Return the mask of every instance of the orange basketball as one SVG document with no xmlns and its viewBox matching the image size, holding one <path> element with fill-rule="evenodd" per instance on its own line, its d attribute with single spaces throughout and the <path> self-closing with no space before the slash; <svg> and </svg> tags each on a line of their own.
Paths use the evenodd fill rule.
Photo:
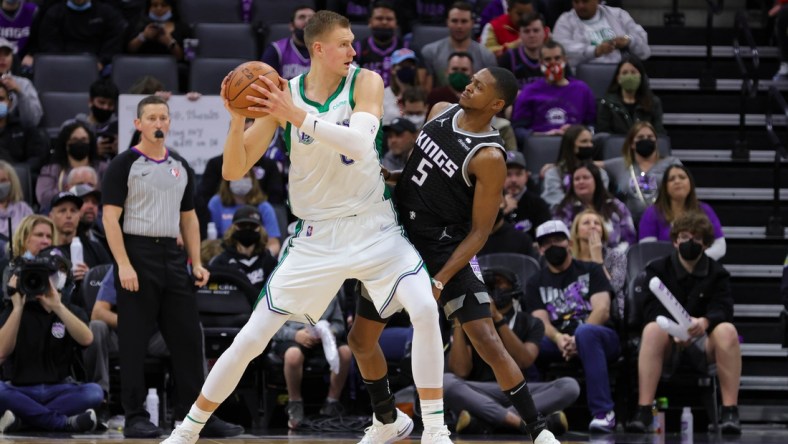
<svg viewBox="0 0 788 444">
<path fill-rule="evenodd" d="M 233 109 L 240 114 L 252 118 L 257 118 L 264 117 L 269 113 L 263 112 L 257 112 L 249 111 L 247 108 L 251 106 L 260 106 L 255 102 L 248 100 L 247 96 L 263 97 L 260 93 L 250 86 L 254 83 L 268 90 L 267 86 L 263 81 L 259 79 L 259 75 L 264 75 L 276 84 L 278 83 L 279 74 L 269 65 L 259 61 L 250 61 L 242 64 L 235 68 L 231 74 L 230 79 L 225 89 L 225 95 Z"/>
</svg>

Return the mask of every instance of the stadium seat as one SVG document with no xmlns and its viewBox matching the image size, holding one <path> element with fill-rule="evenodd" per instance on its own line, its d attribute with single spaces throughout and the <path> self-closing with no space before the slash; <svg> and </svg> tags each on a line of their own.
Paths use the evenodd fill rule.
<svg viewBox="0 0 788 444">
<path fill-rule="evenodd" d="M 365 22 L 364 24 L 352 24 L 351 29 L 354 35 L 354 41 L 359 42 L 366 39 L 371 36 L 371 30 Z"/>
<path fill-rule="evenodd" d="M 626 136 L 618 135 L 611 135 L 604 141 L 602 157 L 604 159 L 610 159 L 622 156 L 622 147 Z M 671 141 L 669 136 L 659 135 L 657 142 L 657 147 L 661 157 L 666 157 L 671 155 Z"/>
<path fill-rule="evenodd" d="M 289 23 L 275 23 L 270 25 L 267 29 L 266 42 L 266 46 L 274 42 L 283 38 L 290 37 L 291 34 L 290 25 Z M 263 47 L 263 52 L 265 49 Z"/>
<path fill-rule="evenodd" d="M 414 25 L 412 34 L 413 34 L 410 47 L 419 51 L 427 44 L 448 37 L 448 31 L 445 26 L 427 25 Z"/>
<path fill-rule="evenodd" d="M 194 37 L 200 41 L 197 50 L 198 57 L 223 58 L 233 58 L 249 60 L 257 59 L 260 54 L 256 46 L 256 38 L 251 25 L 242 23 L 197 23 L 194 28 Z"/>
<path fill-rule="evenodd" d="M 89 94 L 86 89 L 84 92 L 46 92 L 39 95 L 43 110 L 43 117 L 40 125 L 45 128 L 50 137 L 56 137 L 63 122 L 74 117 L 79 113 L 86 113 L 89 109 Z"/>
<path fill-rule="evenodd" d="M 36 54 L 33 81 L 39 94 L 52 91 L 61 92 L 77 92 L 84 93 L 88 92 L 91 84 L 98 79 L 98 63 L 96 57 L 91 54 Z"/>
<path fill-rule="evenodd" d="M 116 85 L 122 94 L 127 92 L 139 79 L 145 76 L 152 76 L 162 82 L 166 90 L 175 92 L 179 91 L 177 62 L 173 56 L 146 56 L 116 55 L 113 60 L 113 65 L 112 80 Z"/>
<path fill-rule="evenodd" d="M 617 64 L 589 63 L 580 64 L 576 69 L 576 79 L 584 81 L 593 92 L 596 99 L 602 98 L 605 94 L 615 73 Z"/>
<path fill-rule="evenodd" d="M 241 6 L 239 0 L 224 0 L 220 1 L 212 0 L 182 0 L 180 3 L 180 13 L 183 21 L 191 25 L 198 23 L 241 23 Z"/>
<path fill-rule="evenodd" d="M 23 198 L 26 202 L 32 206 L 32 203 L 34 199 L 33 192 L 33 184 L 32 177 L 30 169 L 26 164 L 18 163 L 14 163 L 13 166 L 18 177 L 20 182 L 23 194 Z M 3 221 L 4 224 L 8 221 Z M 15 229 L 16 227 L 11 228 Z"/>
<path fill-rule="evenodd" d="M 94 305 L 103 279 L 111 268 L 113 264 L 101 264 L 90 268 L 84 277 L 82 285 L 80 287 L 80 291 L 82 295 L 83 308 L 88 316 L 90 317 Z"/>
<path fill-rule="evenodd" d="M 539 263 L 533 258 L 526 255 L 515 253 L 494 253 L 485 255 L 478 257 L 479 266 L 483 269 L 498 267 L 506 269 L 511 271 L 519 277 L 521 286 L 524 289 L 527 282 L 530 277 L 539 272 L 540 268 Z"/>
<path fill-rule="evenodd" d="M 260 22 L 271 25 L 277 23 L 290 23 L 294 7 L 299 6 L 303 6 L 310 7 L 314 9 L 316 8 L 314 0 L 309 0 L 293 2 L 287 2 L 279 0 L 254 0 L 252 16 L 253 14 L 252 22 L 256 23 Z"/>
<path fill-rule="evenodd" d="M 187 90 L 209 95 L 217 95 L 220 93 L 221 83 L 225 76 L 238 65 L 248 60 L 242 59 L 218 58 L 207 58 L 199 57 L 191 61 L 189 75 L 189 89 Z"/>
<path fill-rule="evenodd" d="M 532 136 L 525 139 L 524 150 L 524 155 L 526 159 L 527 168 L 531 173 L 534 178 L 538 178 L 541 168 L 548 163 L 555 163 L 560 150 L 561 136 Z"/>
</svg>

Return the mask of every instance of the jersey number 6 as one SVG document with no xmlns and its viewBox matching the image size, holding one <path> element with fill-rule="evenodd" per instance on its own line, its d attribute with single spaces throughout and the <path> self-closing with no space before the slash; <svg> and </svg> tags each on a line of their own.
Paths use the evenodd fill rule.
<svg viewBox="0 0 788 444">
<path fill-rule="evenodd" d="M 420 186 L 422 186 L 427 177 L 428 173 L 427 169 L 431 169 L 434 165 L 426 159 L 422 159 L 420 163 L 417 168 L 418 173 L 420 173 L 420 176 L 412 176 L 412 180 Z"/>
</svg>

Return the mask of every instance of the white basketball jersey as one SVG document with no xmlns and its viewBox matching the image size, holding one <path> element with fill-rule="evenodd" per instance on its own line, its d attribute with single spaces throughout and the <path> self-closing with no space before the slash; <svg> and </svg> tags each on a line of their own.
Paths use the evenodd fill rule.
<svg viewBox="0 0 788 444">
<path fill-rule="evenodd" d="M 289 200 L 292 211 L 298 218 L 308 220 L 322 220 L 359 214 L 370 208 L 373 204 L 384 200 L 385 185 L 380 172 L 379 150 L 383 129 L 379 129 L 375 142 L 368 147 L 368 154 L 361 159 L 348 159 L 327 144 L 310 137 L 288 122 L 285 131 L 285 140 L 291 163 L 289 174 Z M 295 105 L 325 121 L 340 125 L 348 126 L 355 103 L 353 99 L 355 81 L 361 69 L 351 65 L 347 75 L 324 104 L 316 103 L 305 96 L 305 73 L 289 80 L 290 91 Z M 360 142 L 347 139 L 347 144 Z"/>
</svg>

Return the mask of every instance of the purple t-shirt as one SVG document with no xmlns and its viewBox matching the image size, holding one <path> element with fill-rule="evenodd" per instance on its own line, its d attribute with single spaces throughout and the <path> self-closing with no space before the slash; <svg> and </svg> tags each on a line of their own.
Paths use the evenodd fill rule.
<svg viewBox="0 0 788 444">
<path fill-rule="evenodd" d="M 594 126 L 596 118 L 596 104 L 594 96 L 590 89 L 584 82 L 574 79 L 568 79 L 569 83 L 564 86 L 551 85 L 544 79 L 539 79 L 525 86 L 519 94 L 514 104 L 512 115 L 512 123 L 516 126 L 525 127 L 537 132 L 544 132 L 559 128 L 565 124 L 581 124 Z"/>
<path fill-rule="evenodd" d="M 671 241 L 670 234 L 671 224 L 667 222 L 663 216 L 657 209 L 656 205 L 651 205 L 645 211 L 639 223 L 639 240 L 650 237 L 655 238 L 659 241 Z M 719 219 L 711 207 L 704 202 L 700 202 L 699 205 L 709 219 L 712 225 L 715 239 L 723 238 L 724 236 Z"/>
</svg>

